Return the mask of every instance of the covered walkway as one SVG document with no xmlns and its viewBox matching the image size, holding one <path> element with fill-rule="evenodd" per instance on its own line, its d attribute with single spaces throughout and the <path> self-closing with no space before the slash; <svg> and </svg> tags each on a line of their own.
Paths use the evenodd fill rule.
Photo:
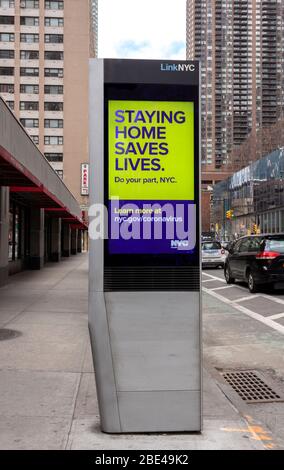
<svg viewBox="0 0 284 470">
<path fill-rule="evenodd" d="M 0 285 L 5 284 L 9 274 L 13 274 L 24 269 L 41 269 L 46 261 L 60 261 L 61 256 L 67 256 L 81 252 L 82 244 L 82 232 L 88 227 L 82 217 L 82 212 L 78 203 L 60 178 L 26 132 L 4 101 L 0 97 Z"/>
</svg>

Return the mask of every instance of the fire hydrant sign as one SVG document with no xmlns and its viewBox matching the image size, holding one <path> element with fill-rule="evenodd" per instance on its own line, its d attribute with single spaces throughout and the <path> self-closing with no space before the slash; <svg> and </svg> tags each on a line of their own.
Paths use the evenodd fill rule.
<svg viewBox="0 0 284 470">
<path fill-rule="evenodd" d="M 85 163 L 81 164 L 81 195 L 89 195 L 89 165 L 88 163 Z"/>
</svg>

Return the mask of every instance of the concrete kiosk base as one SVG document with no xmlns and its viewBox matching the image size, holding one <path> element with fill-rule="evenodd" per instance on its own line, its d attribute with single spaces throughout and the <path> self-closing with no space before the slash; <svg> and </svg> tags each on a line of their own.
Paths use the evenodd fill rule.
<svg viewBox="0 0 284 470">
<path fill-rule="evenodd" d="M 90 330 L 96 373 L 102 427 L 103 431 L 113 433 L 134 432 L 201 431 L 201 384 L 200 361 L 199 316 L 199 292 L 142 292 L 97 293 L 91 292 Z"/>
</svg>

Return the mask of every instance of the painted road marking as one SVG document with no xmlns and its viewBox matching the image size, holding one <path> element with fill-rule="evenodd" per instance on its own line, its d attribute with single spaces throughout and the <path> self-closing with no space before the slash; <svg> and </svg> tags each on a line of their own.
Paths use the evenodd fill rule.
<svg viewBox="0 0 284 470">
<path fill-rule="evenodd" d="M 211 291 L 222 290 L 234 287 L 233 285 L 226 285 L 228 286 L 223 286 L 215 288 L 210 289 Z"/>
<path fill-rule="evenodd" d="M 226 427 L 222 427 L 221 430 L 228 432 L 244 433 L 249 436 L 254 440 L 260 442 L 263 447 L 268 450 L 275 450 L 279 448 L 278 442 L 274 441 L 274 437 L 271 431 L 263 426 L 260 422 L 257 421 L 249 415 L 243 415 L 243 419 L 247 427 L 234 428 Z"/>
<path fill-rule="evenodd" d="M 218 280 L 225 283 L 226 282 L 225 279 L 215 276 L 211 275 L 212 274 L 204 273 L 203 271 L 203 275 L 205 275 L 209 277 L 213 280 L 214 278 L 214 280 Z"/>
<path fill-rule="evenodd" d="M 202 280 L 202 283 L 214 282 L 216 280 L 214 279 L 204 279 L 206 280 Z"/>
<path fill-rule="evenodd" d="M 266 429 L 265 429 L 254 420 L 251 416 L 247 415 L 245 415 L 245 419 L 247 420 L 249 431 L 255 436 L 256 440 L 260 440 L 266 449 L 270 450 L 279 448 L 279 447 L 276 442 L 273 442 L 272 434 L 270 430 Z"/>
<path fill-rule="evenodd" d="M 223 431 L 233 433 L 231 432 L 239 433 L 243 433 L 251 435 L 251 439 L 255 440 L 260 441 L 264 448 L 273 449 L 277 447 L 273 442 L 272 443 L 273 439 L 261 426 L 250 426 L 248 423 L 246 428 L 227 428 L 229 427 L 219 428 Z M 268 446 L 266 442 L 263 441 L 269 441 L 269 445 Z"/>
<path fill-rule="evenodd" d="M 263 297 L 274 302 L 284 305 L 284 300 L 280 299 L 281 298 L 271 296 L 263 293 L 259 293 L 261 294 L 254 294 L 245 298 L 245 297 L 241 299 L 235 300 L 236 302 L 240 302 L 243 300 L 248 300 L 259 297 Z M 204 275 L 209 276 L 213 280 L 211 281 L 216 280 L 226 283 L 226 280 L 210 274 L 204 273 L 203 272 Z M 244 287 L 239 285 L 234 284 L 230 284 L 230 286 L 233 286 L 241 290 L 243 290 L 247 292 L 247 288 Z"/>
<path fill-rule="evenodd" d="M 264 294 L 260 294 L 265 298 L 266 298 L 270 300 L 272 300 L 277 303 L 284 305 L 284 300 L 280 299 L 276 297 L 272 297 L 268 295 Z"/>
<path fill-rule="evenodd" d="M 280 313 L 278 314 L 272 315 L 266 318 L 272 319 L 270 320 L 274 320 L 284 317 L 284 313 Z"/>
<path fill-rule="evenodd" d="M 226 288 L 222 286 L 217 288 L 211 289 L 204 287 L 203 286 L 203 290 L 210 295 L 232 306 L 241 312 L 257 320 L 274 329 L 280 333 L 284 335 L 284 326 L 274 321 L 284 316 L 284 313 L 275 314 L 267 317 L 263 317 L 262 315 L 255 312 L 244 306 L 237 304 L 240 302 L 257 298 L 262 297 L 267 299 L 273 302 L 284 305 L 284 300 L 264 294 L 256 294 L 248 296 L 233 300 L 228 299 L 217 292 L 214 291 Z M 220 278 L 216 276 L 206 273 L 202 273 L 211 279 L 216 281 L 217 280 L 226 283 L 225 279 Z M 233 284 L 231 284 L 228 286 L 247 292 L 247 290 L 245 287 Z"/>
<path fill-rule="evenodd" d="M 236 299 L 235 302 L 242 302 L 248 300 L 252 300 L 256 298 L 262 296 L 259 294 L 254 294 L 252 295 L 248 295 L 250 296 L 243 297 L 239 299 Z"/>
<path fill-rule="evenodd" d="M 282 334 L 284 334 L 284 325 L 277 323 L 270 319 L 270 317 L 264 317 L 261 315 L 245 307 L 240 305 L 233 300 L 230 300 L 223 296 L 218 293 L 204 287 L 203 286 L 203 290 L 208 294 L 227 304 L 231 306 L 237 310 L 245 314 L 254 319 L 259 321 L 267 326 L 268 326 Z"/>
</svg>

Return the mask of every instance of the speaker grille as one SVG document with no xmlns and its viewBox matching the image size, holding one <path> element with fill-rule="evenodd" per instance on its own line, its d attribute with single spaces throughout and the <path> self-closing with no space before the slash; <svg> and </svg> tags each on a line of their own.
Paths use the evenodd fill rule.
<svg viewBox="0 0 284 470">
<path fill-rule="evenodd" d="M 179 266 L 169 267 L 105 267 L 104 274 L 104 292 L 121 291 L 199 291 L 200 287 L 200 272 L 198 267 Z"/>
</svg>

